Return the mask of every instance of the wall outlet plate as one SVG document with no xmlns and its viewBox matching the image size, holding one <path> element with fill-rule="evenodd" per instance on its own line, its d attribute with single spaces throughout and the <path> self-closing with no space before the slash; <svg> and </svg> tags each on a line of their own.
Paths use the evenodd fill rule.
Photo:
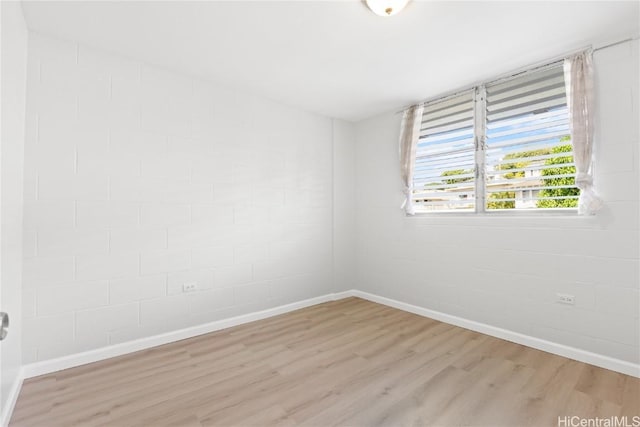
<svg viewBox="0 0 640 427">
<path fill-rule="evenodd" d="M 188 292 L 192 292 L 197 290 L 198 286 L 197 287 L 197 282 L 190 282 L 188 283 L 184 283 L 183 286 L 183 291 L 184 293 Z"/>
<path fill-rule="evenodd" d="M 570 305 L 574 305 L 575 303 L 575 296 L 573 295 L 557 293 L 557 302 L 560 303 Z"/>
</svg>

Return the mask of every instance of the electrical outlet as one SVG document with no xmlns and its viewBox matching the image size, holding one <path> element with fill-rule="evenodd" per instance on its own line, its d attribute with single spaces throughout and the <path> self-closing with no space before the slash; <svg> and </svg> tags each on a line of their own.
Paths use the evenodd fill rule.
<svg viewBox="0 0 640 427">
<path fill-rule="evenodd" d="M 197 289 L 197 282 L 191 282 L 189 283 L 184 283 L 183 286 L 183 293 L 196 291 Z"/>
<path fill-rule="evenodd" d="M 575 304 L 575 295 L 563 294 L 558 293 L 557 296 L 557 302 L 560 303 L 564 304 L 573 305 Z"/>
</svg>

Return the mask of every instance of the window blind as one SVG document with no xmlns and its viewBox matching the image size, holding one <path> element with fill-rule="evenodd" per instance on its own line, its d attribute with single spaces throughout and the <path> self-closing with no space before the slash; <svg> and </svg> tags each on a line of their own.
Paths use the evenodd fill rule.
<svg viewBox="0 0 640 427">
<path fill-rule="evenodd" d="M 424 105 L 419 141 L 417 145 L 413 183 L 414 193 L 413 197 L 415 209 L 425 211 L 475 210 L 475 180 L 476 176 L 474 132 L 474 94 L 472 90 L 446 99 Z"/>
<path fill-rule="evenodd" d="M 579 191 L 575 185 L 575 170 L 570 139 L 569 121 L 562 64 L 554 65 L 501 82 L 486 85 L 486 142 L 484 146 L 486 210 L 505 209 L 572 208 L 577 206 Z"/>
</svg>

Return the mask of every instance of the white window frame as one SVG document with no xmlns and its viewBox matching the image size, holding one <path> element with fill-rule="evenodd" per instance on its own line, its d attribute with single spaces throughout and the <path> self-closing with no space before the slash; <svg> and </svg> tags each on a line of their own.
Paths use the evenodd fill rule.
<svg viewBox="0 0 640 427">
<path fill-rule="evenodd" d="M 443 101 L 469 91 L 473 91 L 474 113 L 475 172 L 474 185 L 475 193 L 474 210 L 448 210 L 444 211 L 432 210 L 423 210 L 416 204 L 416 216 L 476 216 L 480 215 L 499 216 L 578 216 L 578 207 L 568 208 L 503 209 L 487 209 L 486 174 L 486 164 L 487 150 L 486 137 L 487 121 L 486 117 L 487 109 L 487 95 L 486 86 L 504 82 L 529 74 L 542 71 L 556 67 L 562 67 L 562 61 L 554 61 L 497 79 L 477 84 L 468 89 L 462 90 L 425 102 L 424 105 L 429 105 Z"/>
</svg>

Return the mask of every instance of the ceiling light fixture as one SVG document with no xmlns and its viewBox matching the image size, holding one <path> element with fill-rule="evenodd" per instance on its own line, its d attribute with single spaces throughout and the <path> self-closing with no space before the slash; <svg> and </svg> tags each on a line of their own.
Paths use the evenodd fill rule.
<svg viewBox="0 0 640 427">
<path fill-rule="evenodd" d="M 364 0 L 371 11 L 380 16 L 391 16 L 396 14 L 400 12 L 407 4 L 410 0 Z"/>
</svg>

